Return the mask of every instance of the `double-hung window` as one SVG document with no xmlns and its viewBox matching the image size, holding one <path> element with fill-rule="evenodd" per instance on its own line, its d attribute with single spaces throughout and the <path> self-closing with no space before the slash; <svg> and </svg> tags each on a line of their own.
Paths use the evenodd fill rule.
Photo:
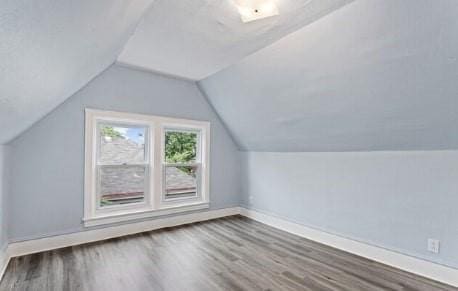
<svg viewBox="0 0 458 291">
<path fill-rule="evenodd" d="M 86 134 L 85 199 L 84 221 L 86 226 L 103 224 L 204 208 L 208 207 L 209 199 L 209 156 L 210 126 L 208 122 L 155 116 L 86 109 Z"/>
<path fill-rule="evenodd" d="M 191 130 L 175 128 L 166 128 L 164 132 L 163 183 L 163 201 L 174 201 L 185 198 L 199 198 L 200 188 L 201 173 L 200 132 L 195 130 Z"/>
<path fill-rule="evenodd" d="M 96 178 L 97 182 L 96 189 L 97 208 L 101 210 L 120 209 L 121 207 L 144 205 L 150 200 L 149 190 L 150 168 L 150 159 L 148 149 L 150 147 L 149 140 L 149 125 L 145 125 L 140 123 L 121 123 L 106 121 L 101 121 L 97 123 L 97 131 Z"/>
</svg>

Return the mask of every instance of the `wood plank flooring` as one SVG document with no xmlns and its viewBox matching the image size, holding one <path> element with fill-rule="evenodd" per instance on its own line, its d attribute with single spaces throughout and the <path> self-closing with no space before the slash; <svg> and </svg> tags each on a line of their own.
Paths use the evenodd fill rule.
<svg viewBox="0 0 458 291">
<path fill-rule="evenodd" d="M 231 217 L 149 232 L 136 235 L 15 258 L 11 261 L 0 285 L 0 290 L 111 290 L 187 290 L 380 290 L 458 290 L 369 260 L 334 249 L 270 227 L 241 216 Z"/>
</svg>

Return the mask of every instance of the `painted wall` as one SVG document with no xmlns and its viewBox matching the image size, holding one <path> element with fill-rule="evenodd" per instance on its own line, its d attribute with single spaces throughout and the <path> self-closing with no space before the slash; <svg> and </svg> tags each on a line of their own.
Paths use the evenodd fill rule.
<svg viewBox="0 0 458 291">
<path fill-rule="evenodd" d="M 420 151 L 398 152 L 304 153 L 284 153 L 248 152 L 243 154 L 242 184 L 244 187 L 242 204 L 250 208 L 271 214 L 314 228 L 450 266 L 458 267 L 458 151 Z M 426 252 L 427 238 L 438 238 L 441 242 L 441 251 L 438 255 Z"/>
<path fill-rule="evenodd" d="M 8 176 L 7 178 L 8 170 L 7 166 L 8 154 L 8 147 L 4 145 L 0 145 L 0 252 L 4 250 L 4 246 L 6 246 L 8 240 L 7 237 L 7 215 L 6 211 L 7 211 L 6 203 L 7 191 L 7 186 Z M 2 256 L 0 253 L 0 263 Z"/>
<path fill-rule="evenodd" d="M 12 152 L 12 171 L 10 200 L 9 235 L 11 241 L 15 241 L 58 234 L 81 231 L 82 227 L 81 220 L 83 216 L 84 129 L 84 111 L 86 107 L 92 108 L 204 120 L 211 121 L 211 208 L 215 209 L 239 205 L 239 154 L 235 145 L 220 121 L 198 89 L 195 83 L 169 78 L 114 65 L 95 79 L 60 106 L 16 139 L 10 143 Z"/>
</svg>

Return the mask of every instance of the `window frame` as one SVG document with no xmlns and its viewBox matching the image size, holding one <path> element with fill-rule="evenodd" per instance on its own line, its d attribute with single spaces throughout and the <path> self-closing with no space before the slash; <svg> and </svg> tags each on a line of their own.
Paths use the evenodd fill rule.
<svg viewBox="0 0 458 291">
<path fill-rule="evenodd" d="M 161 132 L 161 167 L 162 171 L 161 182 L 161 191 L 160 195 L 161 197 L 160 204 L 163 206 L 174 205 L 178 203 L 197 201 L 202 200 L 206 193 L 203 186 L 204 182 L 204 174 L 206 162 L 206 157 L 202 154 L 203 150 L 202 150 L 204 142 L 201 140 L 205 138 L 204 131 L 200 126 L 183 126 L 183 124 L 178 124 L 168 123 L 162 125 Z M 198 165 L 198 173 L 199 177 L 196 182 L 196 195 L 188 197 L 166 198 L 165 188 L 166 190 L 166 168 L 174 165 L 179 166 L 187 166 Z M 196 147 L 196 161 L 192 163 L 167 163 L 165 159 L 165 136 L 167 132 L 187 132 L 198 133 L 198 138 Z"/>
<path fill-rule="evenodd" d="M 105 213 L 112 213 L 128 211 L 130 209 L 147 208 L 151 202 L 152 196 L 151 186 L 153 185 L 151 177 L 153 164 L 150 149 L 154 143 L 154 136 L 151 134 L 152 130 L 152 123 L 144 123 L 146 124 L 135 122 L 125 122 L 128 121 L 118 122 L 108 121 L 104 119 L 96 119 L 95 127 L 96 127 L 95 145 L 96 149 L 95 160 L 95 171 L 93 174 L 95 179 L 95 183 L 94 193 L 96 201 L 96 207 L 95 211 L 102 214 Z M 101 163 L 99 159 L 101 155 L 100 148 L 100 125 L 107 124 L 114 126 L 129 126 L 141 128 L 145 128 L 145 137 L 144 159 L 143 163 L 106 164 Z M 145 177 L 144 198 L 142 202 L 138 202 L 120 205 L 105 206 L 101 207 L 101 196 L 99 192 L 101 187 L 100 170 L 105 167 L 131 167 L 134 166 L 145 167 Z"/>
<path fill-rule="evenodd" d="M 200 209 L 209 208 L 210 142 L 210 123 L 206 121 L 201 121 L 132 113 L 98 110 L 85 108 L 85 155 L 84 196 L 84 213 L 83 222 L 86 227 L 170 214 Z M 144 202 L 100 207 L 97 186 L 98 182 L 99 158 L 99 125 L 105 123 L 124 126 L 132 125 L 145 128 L 145 154 L 146 172 L 150 177 L 145 179 L 145 195 Z M 165 169 L 163 165 L 165 161 L 165 133 L 168 128 L 199 132 L 200 137 L 198 147 L 200 154 L 200 184 L 199 195 L 178 199 L 162 199 L 166 196 L 162 193 L 165 186 Z"/>
</svg>

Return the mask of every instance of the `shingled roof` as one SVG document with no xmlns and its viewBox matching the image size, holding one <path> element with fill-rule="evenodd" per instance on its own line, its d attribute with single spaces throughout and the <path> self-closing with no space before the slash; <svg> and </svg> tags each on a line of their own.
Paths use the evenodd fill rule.
<svg viewBox="0 0 458 291">
<path fill-rule="evenodd" d="M 117 203 L 118 204 L 129 203 L 142 201 L 144 196 L 145 180 L 145 170 L 144 166 L 135 165 L 129 166 L 122 164 L 141 164 L 144 160 L 144 155 L 145 149 L 144 145 L 125 138 L 102 138 L 100 145 L 100 162 L 103 164 L 112 164 L 112 166 L 103 166 L 100 171 L 101 178 L 100 192 L 102 196 L 102 203 L 109 204 Z M 192 174 L 189 174 L 177 167 L 167 167 L 166 173 L 167 189 L 167 195 L 181 195 L 196 192 L 196 181 Z"/>
</svg>

